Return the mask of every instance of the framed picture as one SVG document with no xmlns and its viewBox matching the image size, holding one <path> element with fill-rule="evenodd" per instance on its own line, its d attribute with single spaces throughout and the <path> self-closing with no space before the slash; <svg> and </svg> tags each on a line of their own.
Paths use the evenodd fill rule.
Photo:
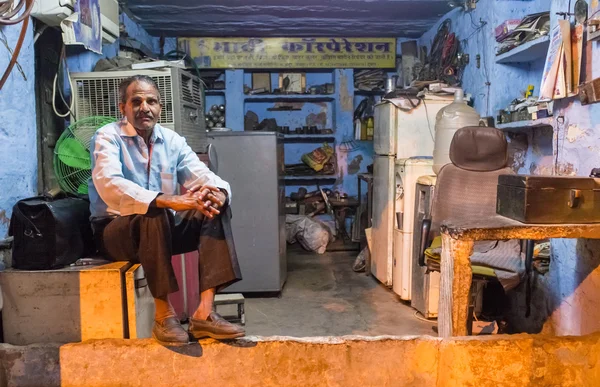
<svg viewBox="0 0 600 387">
<path fill-rule="evenodd" d="M 258 72 L 256 73 L 252 73 L 252 89 L 256 90 L 259 89 L 265 89 L 269 92 L 271 92 L 272 91 L 271 86 L 271 74 L 267 72 L 268 73 L 262 73 Z"/>
<path fill-rule="evenodd" d="M 283 72 L 279 74 L 279 88 L 282 92 L 287 93 L 304 93 L 306 90 L 306 73 L 291 73 Z"/>
</svg>

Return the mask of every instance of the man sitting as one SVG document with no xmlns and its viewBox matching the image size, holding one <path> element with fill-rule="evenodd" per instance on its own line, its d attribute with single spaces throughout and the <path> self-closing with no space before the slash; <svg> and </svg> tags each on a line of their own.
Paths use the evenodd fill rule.
<svg viewBox="0 0 600 387">
<path fill-rule="evenodd" d="M 200 304 L 191 318 L 188 331 L 195 338 L 210 336 L 219 339 L 237 338 L 246 334 L 242 328 L 226 321 L 213 310 L 215 292 L 240 280 L 241 276 L 231 232 L 229 204 L 231 199 L 231 190 L 229 184 L 210 171 L 186 143 L 185 139 L 176 133 L 157 124 L 162 108 L 160 90 L 152 78 L 139 75 L 124 80 L 119 87 L 121 113 L 124 117 L 122 121 L 104 126 L 97 131 L 91 142 L 92 174 L 89 184 L 92 224 L 99 250 L 109 259 L 140 262 L 146 274 L 149 288 L 155 300 L 156 309 L 153 336 L 159 342 L 170 345 L 188 344 L 188 333 L 182 328 L 166 296 L 179 290 L 171 261 L 171 256 L 199 249 L 199 266 Z M 177 195 L 177 183 L 188 189 L 185 194 Z"/>
</svg>

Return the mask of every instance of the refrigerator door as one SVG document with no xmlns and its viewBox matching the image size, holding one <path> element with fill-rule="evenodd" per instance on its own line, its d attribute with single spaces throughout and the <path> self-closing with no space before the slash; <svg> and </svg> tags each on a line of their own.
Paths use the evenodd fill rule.
<svg viewBox="0 0 600 387">
<path fill-rule="evenodd" d="M 282 182 L 283 147 L 280 135 L 274 132 L 232 132 L 209 133 L 209 141 L 216 149 L 218 160 L 218 175 L 229 183 L 232 189 L 232 225 L 235 244 L 243 279 L 224 290 L 226 292 L 277 292 L 281 291 L 287 275 L 285 229 L 284 198 L 285 194 Z"/>
<path fill-rule="evenodd" d="M 423 176 L 417 180 L 415 203 L 413 243 L 413 260 L 412 283 L 411 306 L 417 310 L 426 318 L 435 318 L 438 314 L 439 288 L 440 277 L 439 272 L 427 272 L 427 268 L 419 265 L 421 229 L 423 219 L 431 217 L 431 208 L 435 188 L 436 176 Z"/>
<path fill-rule="evenodd" d="M 453 101 L 433 100 L 424 99 L 418 107 L 409 112 L 398 110 L 396 145 L 396 155 L 398 159 L 405 159 L 417 156 L 433 156 L 436 116 L 441 109 Z"/>
<path fill-rule="evenodd" d="M 375 117 L 374 121 L 375 126 L 374 131 L 374 153 L 378 155 L 396 155 L 397 131 L 397 127 L 398 109 L 392 103 L 384 101 L 375 106 Z"/>
<path fill-rule="evenodd" d="M 393 246 L 393 234 L 395 213 L 394 209 L 395 205 L 395 194 L 396 190 L 394 178 L 395 159 L 394 156 L 379 156 L 375 155 L 374 160 L 373 195 L 372 246 L 371 269 L 373 275 L 386 286 L 392 286 Z"/>
<path fill-rule="evenodd" d="M 422 176 L 433 174 L 433 158 L 414 158 L 399 160 L 396 165 L 396 172 L 395 177 L 397 186 L 401 188 L 402 200 L 397 201 L 397 205 L 396 212 L 402 214 L 402 221 L 394 243 L 401 245 L 401 248 L 396 249 L 397 253 L 395 257 L 393 271 L 393 290 L 404 300 L 411 300 L 412 282 L 413 238 L 416 188 L 417 180 Z"/>
</svg>

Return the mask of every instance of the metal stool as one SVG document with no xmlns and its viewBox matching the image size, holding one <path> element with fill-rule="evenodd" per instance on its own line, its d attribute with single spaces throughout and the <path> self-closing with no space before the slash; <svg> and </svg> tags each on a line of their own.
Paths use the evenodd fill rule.
<svg viewBox="0 0 600 387">
<path fill-rule="evenodd" d="M 214 307 L 215 311 L 219 305 L 226 305 L 237 304 L 237 317 L 228 317 L 227 320 L 244 325 L 246 320 L 245 317 L 245 310 L 244 308 L 245 300 L 244 296 L 240 293 L 235 293 L 231 294 L 219 294 L 215 295 L 214 303 Z"/>
</svg>

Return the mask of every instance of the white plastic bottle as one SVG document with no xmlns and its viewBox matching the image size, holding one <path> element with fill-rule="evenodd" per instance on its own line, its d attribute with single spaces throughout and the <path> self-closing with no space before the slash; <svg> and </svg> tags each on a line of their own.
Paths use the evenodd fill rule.
<svg viewBox="0 0 600 387">
<path fill-rule="evenodd" d="M 463 89 L 460 89 L 455 92 L 455 97 L 454 102 L 440 110 L 437 114 L 435 128 L 434 161 L 433 172 L 437 175 L 442 167 L 451 162 L 449 155 L 450 145 L 454 135 L 457 130 L 468 126 L 479 126 L 480 117 L 478 113 L 465 102 Z"/>
</svg>

